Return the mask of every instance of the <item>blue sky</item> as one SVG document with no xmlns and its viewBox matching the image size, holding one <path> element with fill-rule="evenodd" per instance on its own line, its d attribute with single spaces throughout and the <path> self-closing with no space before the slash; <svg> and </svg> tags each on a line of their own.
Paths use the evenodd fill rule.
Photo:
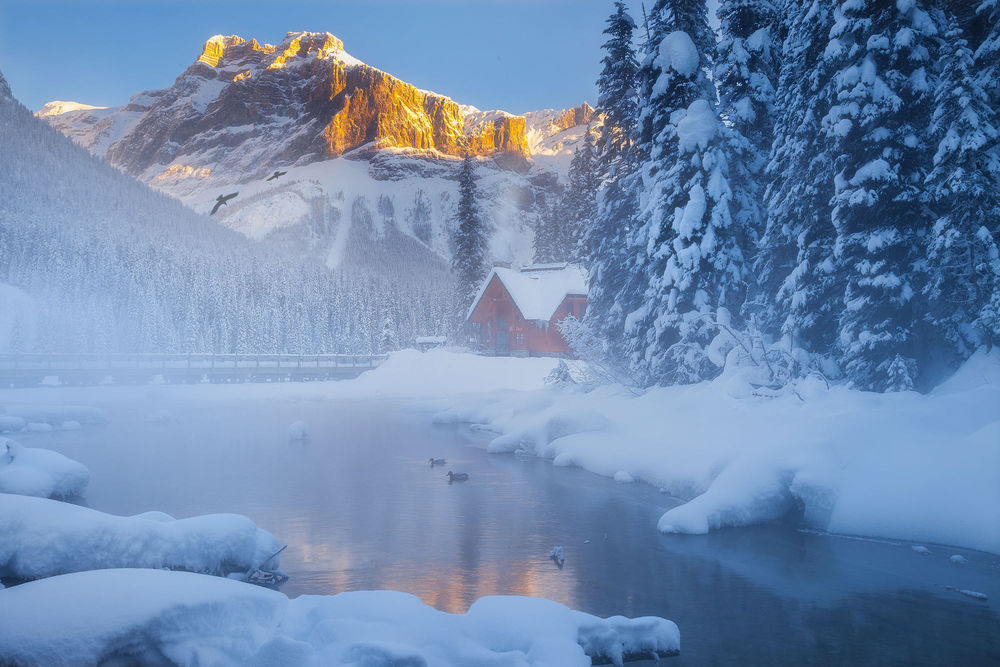
<svg viewBox="0 0 1000 667">
<path fill-rule="evenodd" d="M 55 98 L 109 107 L 125 103 L 137 91 L 166 87 L 196 59 L 205 40 L 215 34 L 235 34 L 275 44 L 290 30 L 329 31 L 343 40 L 349 53 L 406 81 L 484 109 L 501 108 L 518 114 L 532 109 L 569 107 L 596 98 L 594 82 L 600 69 L 603 22 L 612 9 L 612 0 L 272 0 L 268 2 L 223 0 L 0 0 L 0 66 L 15 95 L 32 110 Z"/>
</svg>

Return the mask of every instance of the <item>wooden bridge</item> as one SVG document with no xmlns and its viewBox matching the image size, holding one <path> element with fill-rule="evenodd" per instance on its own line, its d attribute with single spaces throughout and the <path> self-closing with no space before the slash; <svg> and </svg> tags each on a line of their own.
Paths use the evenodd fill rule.
<svg viewBox="0 0 1000 667">
<path fill-rule="evenodd" d="M 139 384 L 157 381 L 171 383 L 226 382 L 268 382 L 321 380 L 353 378 L 365 371 L 377 367 L 387 355 L 342 355 L 244 354 L 90 354 L 57 353 L 53 354 L 0 354 L 0 387 L 33 386 L 57 378 L 60 384 Z"/>
</svg>

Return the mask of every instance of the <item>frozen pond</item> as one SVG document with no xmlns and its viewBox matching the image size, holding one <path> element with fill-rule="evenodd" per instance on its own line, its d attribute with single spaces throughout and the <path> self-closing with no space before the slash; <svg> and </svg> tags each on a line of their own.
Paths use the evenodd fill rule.
<svg viewBox="0 0 1000 667">
<path fill-rule="evenodd" d="M 440 609 L 463 612 L 476 597 L 493 594 L 539 595 L 597 615 L 658 615 L 674 620 L 681 629 L 683 656 L 666 664 L 985 664 L 1000 663 L 1000 557 L 931 545 L 929 556 L 916 553 L 908 544 L 816 535 L 783 525 L 724 531 L 706 536 L 661 536 L 655 529 L 657 518 L 676 501 L 643 484 L 621 484 L 575 469 L 555 468 L 547 461 L 485 454 L 481 437 L 464 429 L 431 426 L 427 411 L 407 402 L 262 399 L 190 401 L 163 398 L 155 389 L 138 388 L 133 398 L 112 405 L 102 402 L 99 388 L 88 403 L 106 409 L 110 421 L 103 426 L 16 436 L 25 445 L 54 448 L 86 464 L 93 473 L 86 504 L 119 515 L 160 509 L 178 517 L 211 512 L 241 512 L 289 545 L 281 564 L 291 577 L 281 590 L 290 595 L 385 588 L 411 592 Z M 289 441 L 289 426 L 300 419 L 308 424 L 308 441 Z M 561 570 L 547 557 L 553 545 L 565 547 L 566 562 Z M 470 473 L 470 482 L 447 484 L 448 469 Z M 988 603 L 961 596 L 955 589 L 970 589 L 990 595 Z M 445 468 L 429 468 L 431 456 L 449 460 Z M 948 559 L 961 553 L 969 563 L 957 566 Z"/>
</svg>

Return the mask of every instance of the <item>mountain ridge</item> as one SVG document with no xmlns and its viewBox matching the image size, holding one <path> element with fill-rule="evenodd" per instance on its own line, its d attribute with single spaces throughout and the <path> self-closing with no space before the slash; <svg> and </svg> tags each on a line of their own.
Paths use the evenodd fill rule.
<svg viewBox="0 0 1000 667">
<path fill-rule="evenodd" d="M 543 199 L 558 196 L 574 148 L 588 125 L 600 126 L 600 118 L 586 102 L 572 109 L 538 111 L 520 115 L 498 110 L 483 111 L 403 81 L 348 55 L 339 39 L 329 33 L 291 32 L 276 46 L 233 35 L 209 37 L 194 60 L 168 88 L 137 93 L 122 107 L 101 108 L 64 101 L 47 104 L 35 115 L 119 169 L 207 214 L 219 192 L 241 191 L 240 197 L 219 211 L 215 219 L 255 239 L 278 233 L 285 242 L 298 235 L 295 253 L 308 246 L 314 260 L 335 268 L 350 260 L 343 250 L 357 222 L 376 244 L 401 235 L 382 233 L 392 226 L 447 262 L 457 191 L 455 181 L 459 161 L 468 154 L 477 158 L 483 209 L 492 226 L 491 253 L 496 260 L 530 262 L 534 231 Z M 278 168 L 288 173 L 279 181 L 264 181 Z"/>
</svg>

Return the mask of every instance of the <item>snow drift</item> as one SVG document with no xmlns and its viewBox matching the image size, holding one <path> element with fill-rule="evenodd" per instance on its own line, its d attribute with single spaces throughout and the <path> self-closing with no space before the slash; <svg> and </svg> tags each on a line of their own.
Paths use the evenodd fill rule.
<svg viewBox="0 0 1000 667">
<path fill-rule="evenodd" d="M 0 437 L 0 493 L 5 493 L 54 498 L 67 498 L 81 495 L 89 482 L 90 476 L 88 469 L 82 464 L 59 453 L 46 449 L 25 447 L 11 439 Z"/>
<path fill-rule="evenodd" d="M 80 571 L 108 568 L 170 568 L 221 574 L 237 571 L 244 572 L 252 568 L 277 568 L 277 558 L 270 558 L 280 547 L 276 537 L 257 527 L 249 518 L 234 514 L 212 514 L 177 520 L 161 512 L 150 512 L 132 517 L 122 517 L 75 505 L 46 499 L 0 493 L 0 578 L 33 579 Z"/>
<path fill-rule="evenodd" d="M 0 591 L 0 606 L 6 611 L 0 627 L 0 663 L 88 665 L 123 656 L 145 663 L 236 665 L 318 665 L 349 664 L 554 666 L 591 665 L 591 656 L 605 656 L 620 666 L 623 656 L 650 653 L 677 654 L 681 642 L 676 624 L 657 617 L 602 619 L 544 599 L 521 597 L 484 597 L 472 605 L 466 614 L 449 614 L 425 605 L 413 595 L 388 591 L 349 592 L 333 596 L 304 596 L 291 600 L 278 592 L 230 580 L 183 572 L 123 569 L 76 573 L 33 582 Z"/>
<path fill-rule="evenodd" d="M 688 502 L 665 512 L 658 524 L 663 532 L 702 534 L 714 529 L 765 522 L 799 512 L 807 525 L 832 532 L 942 543 L 1000 553 L 1000 351 L 978 353 L 954 376 L 927 396 L 911 392 L 880 394 L 827 386 L 819 377 L 806 378 L 785 393 L 770 397 L 752 395 L 738 370 L 698 385 L 655 388 L 638 397 L 619 387 L 606 386 L 587 391 L 572 387 L 497 397 L 468 397 L 435 417 L 439 421 L 483 423 L 499 434 L 489 445 L 489 452 L 524 452 L 553 459 L 554 465 L 574 465 L 618 480 L 627 475 L 655 485 Z"/>
</svg>

